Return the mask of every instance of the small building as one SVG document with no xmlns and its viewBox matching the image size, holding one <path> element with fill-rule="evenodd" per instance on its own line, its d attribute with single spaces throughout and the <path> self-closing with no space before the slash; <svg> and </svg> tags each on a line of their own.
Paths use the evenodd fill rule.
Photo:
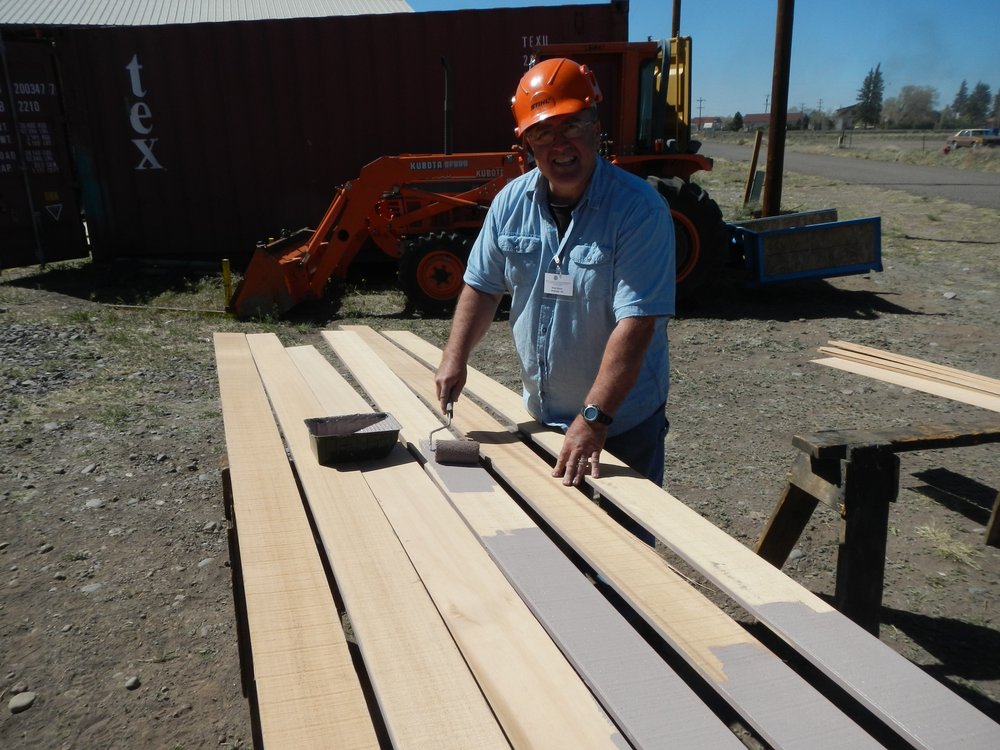
<svg viewBox="0 0 1000 750">
<path fill-rule="evenodd" d="M 707 131 L 714 131 L 721 130 L 723 126 L 722 118 L 717 116 L 693 117 L 692 120 L 692 125 L 696 130 Z"/>
<path fill-rule="evenodd" d="M 743 119 L 744 129 L 748 131 L 757 130 L 767 130 L 770 126 L 771 114 L 767 113 L 744 114 Z M 786 113 L 786 128 L 793 129 L 799 129 L 808 124 L 808 117 L 803 111 L 790 111 Z"/>
<path fill-rule="evenodd" d="M 854 120 L 857 112 L 860 106 L 859 104 L 854 104 L 849 106 L 838 109 L 833 113 L 832 126 L 833 130 L 849 130 L 854 128 Z"/>
</svg>

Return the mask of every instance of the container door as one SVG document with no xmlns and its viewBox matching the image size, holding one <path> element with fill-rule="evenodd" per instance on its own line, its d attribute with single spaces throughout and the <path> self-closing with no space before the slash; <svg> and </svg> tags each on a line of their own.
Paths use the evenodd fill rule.
<svg viewBox="0 0 1000 750">
<path fill-rule="evenodd" d="M 54 53 L 49 43 L 43 41 L 0 38 L 0 125 L 0 269 L 85 257 L 88 253 L 75 187 Z"/>
</svg>

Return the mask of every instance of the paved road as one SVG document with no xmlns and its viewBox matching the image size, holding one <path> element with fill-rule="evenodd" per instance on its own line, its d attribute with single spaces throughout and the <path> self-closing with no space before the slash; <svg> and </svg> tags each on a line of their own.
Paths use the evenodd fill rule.
<svg viewBox="0 0 1000 750">
<path fill-rule="evenodd" d="M 785 151 L 785 172 L 796 172 L 854 184 L 872 185 L 905 191 L 919 196 L 936 197 L 982 207 L 1000 209 L 1000 173 L 970 171 L 941 167 L 923 166 Z M 704 141 L 700 152 L 707 156 L 750 164 L 752 147 Z M 758 163 L 762 170 L 766 163 L 766 152 L 762 148 Z"/>
</svg>

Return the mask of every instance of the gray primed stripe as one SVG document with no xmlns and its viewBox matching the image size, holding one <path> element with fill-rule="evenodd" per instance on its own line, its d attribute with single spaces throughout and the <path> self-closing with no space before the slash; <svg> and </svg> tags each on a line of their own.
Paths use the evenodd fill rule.
<svg viewBox="0 0 1000 750">
<path fill-rule="evenodd" d="M 691 749 L 745 747 L 650 647 L 538 527 L 481 537 L 489 553 L 589 686 L 598 694 L 609 713 L 636 748 Z"/>
<path fill-rule="evenodd" d="M 798 748 L 805 750 L 858 750 L 862 748 L 879 748 L 884 747 L 846 717 L 807 683 L 788 679 L 789 668 L 778 658 L 761 658 L 761 651 L 749 643 L 710 649 L 724 666 L 726 678 L 724 689 L 755 718 L 754 725 L 766 740 L 775 747 Z"/>
<path fill-rule="evenodd" d="M 761 605 L 757 609 L 759 618 L 780 635 L 795 633 L 793 646 L 826 674 L 856 697 L 916 747 L 937 750 L 995 750 L 1000 747 L 1000 726 L 945 686 L 931 679 L 913 663 L 901 658 L 881 642 L 836 611 L 819 613 L 799 602 L 779 602 Z"/>
<path fill-rule="evenodd" d="M 420 451 L 422 456 L 426 457 L 428 462 L 433 464 L 443 483 L 448 493 L 489 492 L 496 486 L 489 474 L 482 470 L 478 464 L 474 466 L 452 466 L 440 463 L 436 460 L 435 453 L 430 450 L 430 443 L 426 440 L 418 441 Z"/>
<path fill-rule="evenodd" d="M 603 700 L 604 707 L 637 747 L 727 747 L 716 739 L 707 744 L 704 736 L 684 736 L 684 727 L 698 728 L 700 720 L 687 718 L 709 710 L 690 692 L 691 707 L 653 690 L 643 671 L 655 666 L 665 668 L 668 678 L 684 686 L 680 680 L 538 527 L 479 537 L 498 565 L 583 678 L 600 697 L 603 689 L 621 691 Z M 689 662 L 740 715 L 777 749 L 830 750 L 877 748 L 883 747 L 766 648 L 746 645 L 712 649 L 714 655 L 722 661 L 728 679 L 717 681 Z M 469 486 L 471 474 L 478 474 L 493 485 L 490 475 L 470 468 L 445 465 L 429 460 L 445 488 Z M 680 739 L 663 742 L 664 728 L 642 726 L 651 720 L 670 721 L 669 731 L 680 732 Z M 608 648 L 612 644 L 632 642 L 635 655 Z M 728 743 L 736 738 L 726 730 Z M 632 737 L 643 729 L 642 740 Z M 668 716 L 665 706 L 676 712 Z M 669 643 L 667 634 L 656 628 Z M 623 633 L 612 637 L 615 629 Z M 715 725 L 723 726 L 711 715 Z M 602 622 L 598 613 L 608 618 Z"/>
</svg>

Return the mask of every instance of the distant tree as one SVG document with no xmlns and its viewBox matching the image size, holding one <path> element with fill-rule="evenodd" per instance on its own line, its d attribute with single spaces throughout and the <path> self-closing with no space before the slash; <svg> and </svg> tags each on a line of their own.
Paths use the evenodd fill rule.
<svg viewBox="0 0 1000 750">
<path fill-rule="evenodd" d="M 951 106 L 952 111 L 958 116 L 960 116 L 966 104 L 969 95 L 967 81 L 963 79 L 959 89 L 955 96 Z"/>
<path fill-rule="evenodd" d="M 875 68 L 870 70 L 866 77 L 858 94 L 856 116 L 858 122 L 873 126 L 879 124 L 883 105 L 884 80 L 881 72 L 879 63 Z"/>
<path fill-rule="evenodd" d="M 908 85 L 903 87 L 897 97 L 887 100 L 884 109 L 885 118 L 891 127 L 905 129 L 926 129 L 934 127 L 939 117 L 934 109 L 937 97 L 937 92 L 934 88 Z"/>
<path fill-rule="evenodd" d="M 744 121 L 743 115 L 738 111 L 737 111 L 732 118 L 729 123 L 728 129 L 735 132 L 741 131 L 743 129 Z"/>
<path fill-rule="evenodd" d="M 958 111 L 962 121 L 971 126 L 979 126 L 985 122 L 990 106 L 991 97 L 990 86 L 980 81 L 976 85 L 967 97 L 963 108 Z"/>
<path fill-rule="evenodd" d="M 1000 90 L 998 90 L 994 98 L 990 115 L 992 123 L 995 127 L 1000 125 Z"/>
</svg>

